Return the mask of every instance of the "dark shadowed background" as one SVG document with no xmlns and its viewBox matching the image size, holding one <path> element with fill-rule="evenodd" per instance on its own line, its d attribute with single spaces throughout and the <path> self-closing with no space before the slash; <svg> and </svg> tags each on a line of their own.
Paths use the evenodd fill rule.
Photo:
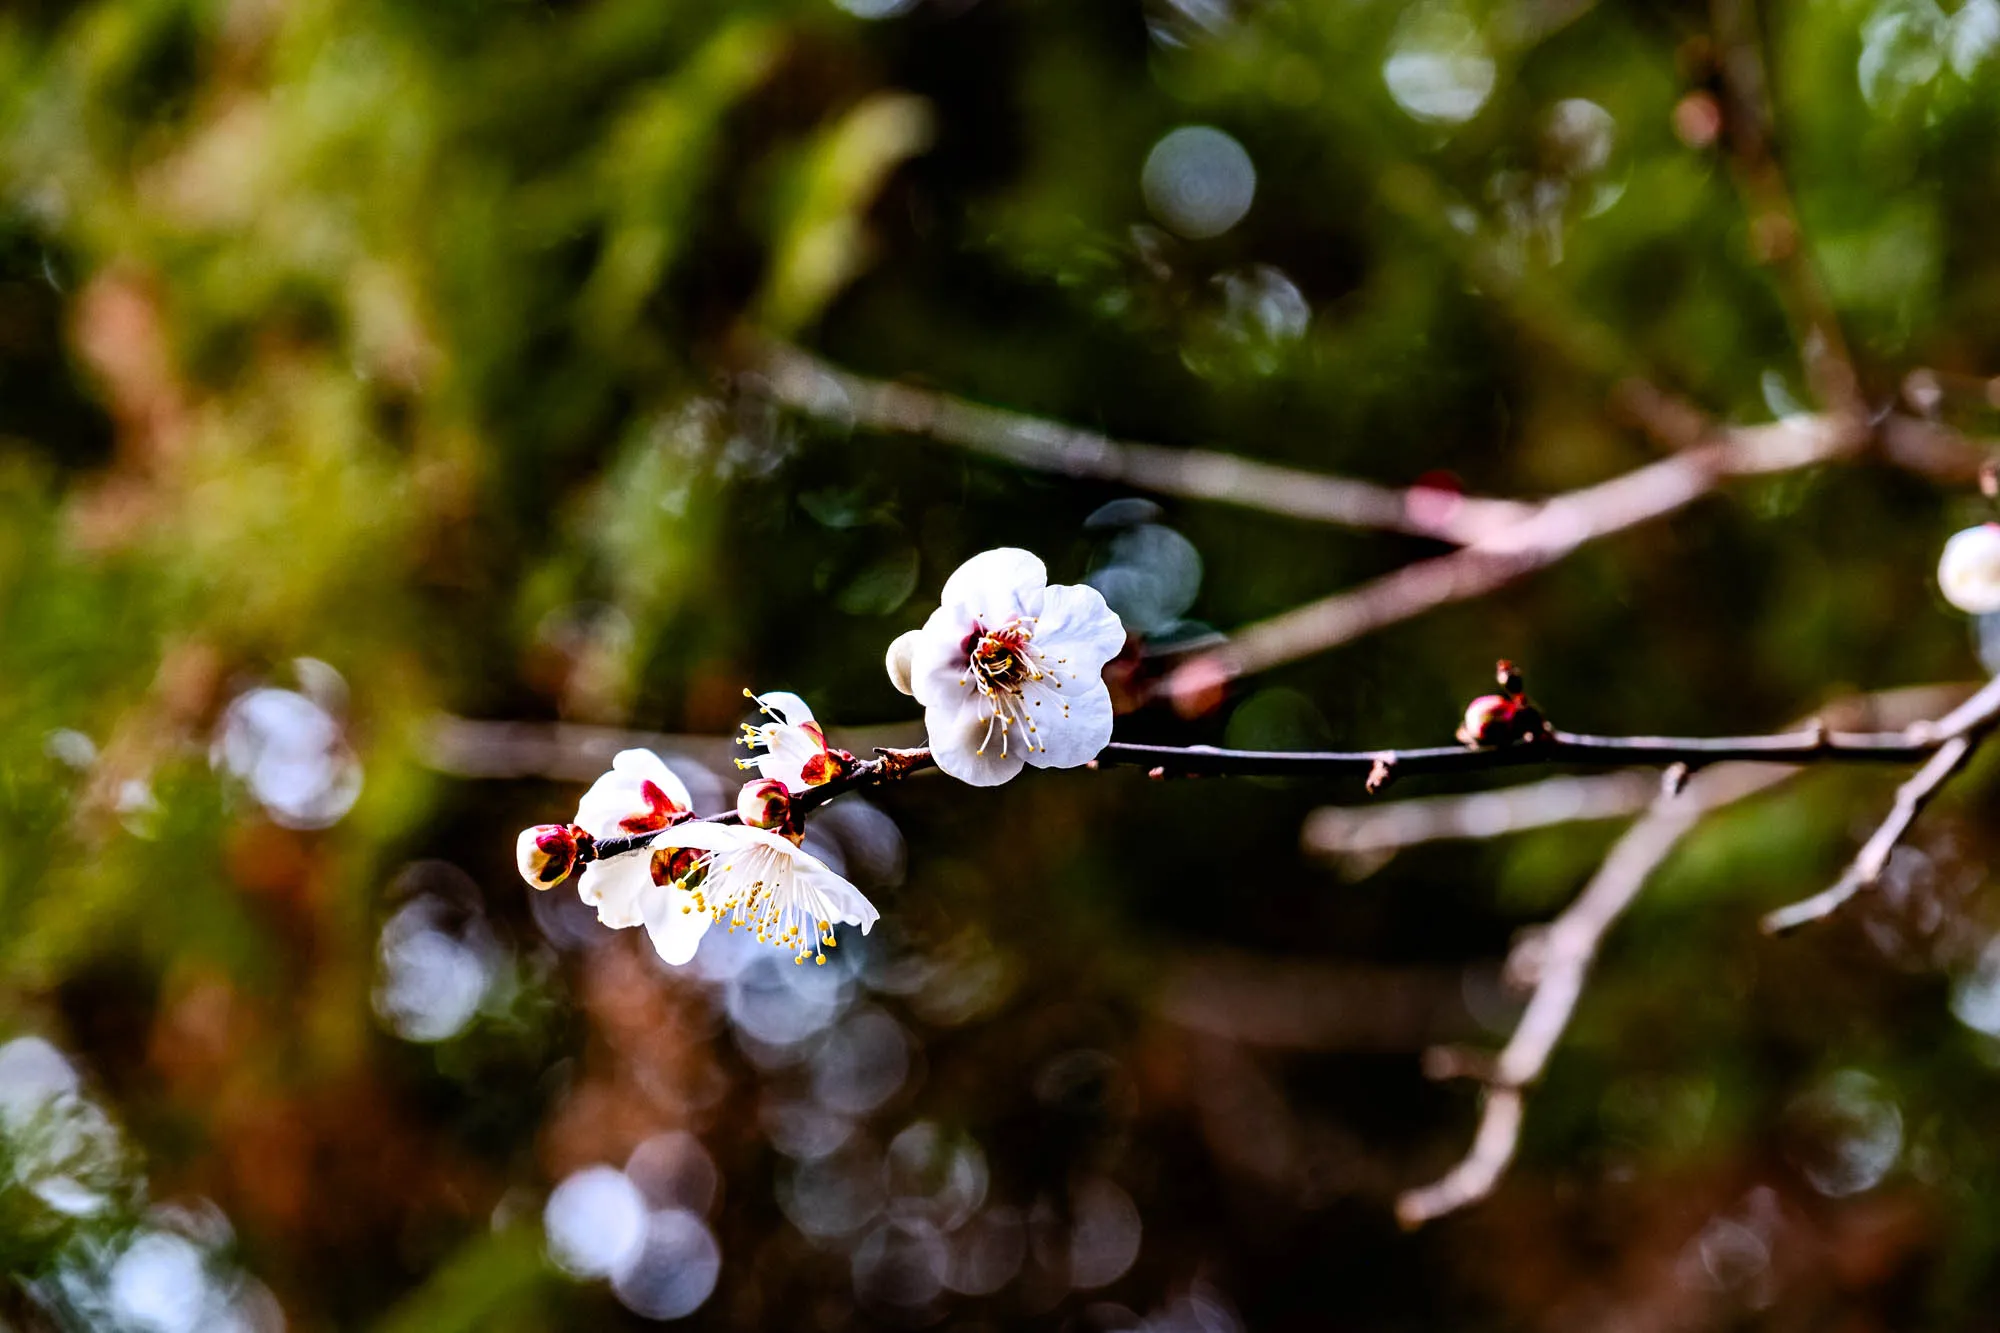
<svg viewBox="0 0 2000 1333">
<path fill-rule="evenodd" d="M 1991 1327 L 2000 1275 L 2000 905 L 1988 890 L 1996 774 L 1979 764 L 1939 802 L 1856 910 L 1792 938 L 1763 938 L 1758 915 L 1831 881 L 1888 802 L 1894 771 L 1816 770 L 1703 824 L 1616 929 L 1527 1116 L 1520 1160 L 1488 1202 L 1406 1234 L 1393 1205 L 1465 1151 L 1478 1089 L 1425 1078 L 1426 1048 L 1498 1046 L 1520 1011 L 1500 967 L 1516 935 L 1562 909 L 1617 835 L 1617 821 L 1371 849 L 1317 809 L 1368 802 L 1358 784 L 1035 772 L 990 792 L 931 775 L 830 806 L 813 835 L 885 913 L 822 969 L 714 936 L 685 970 L 514 874 L 514 832 L 560 818 L 630 733 L 645 733 L 721 809 L 744 688 L 797 690 L 855 750 L 921 735 L 880 663 L 964 557 L 1015 544 L 1104 589 L 1138 637 L 1121 677 L 1123 739 L 1289 748 L 1442 744 L 1506 655 L 1562 726 L 1605 733 L 1770 731 L 1855 692 L 1979 680 L 1977 628 L 1937 596 L 1938 548 L 1988 509 L 1971 482 L 2000 364 L 2000 2 L 1785 0 L 1762 8 L 1576 0 L 738 0 L 16 0 L 0 12 L 0 1235 L 8 1327 L 140 1330 L 698 1328 L 1840 1330 Z M 1857 410 L 1949 427 L 1958 449 L 1919 468 L 1866 441 L 1827 463 L 1736 480 L 1499 588 L 1202 689 L 1148 690 L 1236 630 L 1451 547 L 1103 476 L 1038 421 L 1406 487 L 1420 518 L 1471 494 L 1539 498 L 1619 476 L 1671 450 L 1643 383 L 1744 427 L 1826 410 L 1829 319 L 1858 371 Z M 1020 412 L 980 446 L 937 425 L 956 398 Z M 1761 48 L 1768 108 L 1732 100 L 1732 42 Z M 1532 779 L 1403 781 L 1378 802 Z M 851 375 L 910 386 L 898 418 Z"/>
</svg>

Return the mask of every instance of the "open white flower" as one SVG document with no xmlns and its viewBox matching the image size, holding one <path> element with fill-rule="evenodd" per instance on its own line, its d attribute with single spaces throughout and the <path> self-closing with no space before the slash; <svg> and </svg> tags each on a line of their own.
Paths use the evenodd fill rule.
<svg viewBox="0 0 2000 1333">
<path fill-rule="evenodd" d="M 2000 611 L 2000 524 L 1987 522 L 1959 532 L 1947 541 L 1941 556 L 1938 572 L 1939 589 L 1953 606 L 1970 614 L 1985 615 Z"/>
<path fill-rule="evenodd" d="M 657 950 L 670 963 L 686 962 L 711 923 L 750 930 L 759 941 L 791 950 L 796 962 L 825 962 L 824 948 L 834 947 L 833 924 L 859 925 L 866 935 L 880 914 L 852 884 L 783 836 L 758 828 L 695 821 L 675 827 L 655 840 L 644 915 Z"/>
<path fill-rule="evenodd" d="M 693 817 L 688 789 L 654 752 L 630 748 L 615 755 L 611 770 L 599 777 L 581 798 L 575 822 L 597 840 L 661 831 Z M 577 884 L 581 900 L 597 908 L 600 921 L 611 928 L 629 928 L 643 923 L 642 901 L 653 886 L 646 854 L 634 852 L 587 864 Z"/>
<path fill-rule="evenodd" d="M 943 772 L 973 785 L 988 786 L 1010 781 L 1025 765 L 1050 768 L 1076 767 L 1094 758 L 1111 739 L 1112 707 L 1101 669 L 1124 648 L 1125 630 L 1098 591 L 1085 585 L 1048 585 L 1044 563 L 1027 551 L 1005 547 L 985 552 L 964 563 L 945 583 L 939 608 L 908 645 L 908 679 L 912 694 L 926 709 L 925 721 L 933 754 Z"/>
<path fill-rule="evenodd" d="M 740 768 L 755 768 L 763 778 L 781 781 L 794 795 L 844 774 L 853 756 L 830 747 L 809 706 L 797 695 L 785 691 L 754 695 L 744 691 L 772 721 L 760 725 L 744 724 L 740 742 L 763 751 L 737 763 Z"/>
</svg>

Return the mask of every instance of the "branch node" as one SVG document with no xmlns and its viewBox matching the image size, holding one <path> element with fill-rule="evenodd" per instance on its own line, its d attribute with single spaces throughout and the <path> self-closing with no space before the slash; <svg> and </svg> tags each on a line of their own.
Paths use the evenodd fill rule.
<svg viewBox="0 0 2000 1333">
<path fill-rule="evenodd" d="M 1492 1052 L 1456 1045 L 1436 1045 L 1423 1052 L 1421 1068 L 1425 1078 L 1438 1082 L 1469 1080 L 1490 1084 L 1494 1081 L 1497 1070 L 1497 1060 Z"/>
<path fill-rule="evenodd" d="M 901 779 L 925 764 L 930 759 L 929 751 L 925 749 L 897 749 L 876 747 L 879 781 L 892 781 Z"/>
<path fill-rule="evenodd" d="M 1668 799 L 1678 797 L 1685 789 L 1691 771 L 1689 765 L 1684 761 L 1678 761 L 1666 767 L 1661 776 L 1661 797 Z"/>
</svg>

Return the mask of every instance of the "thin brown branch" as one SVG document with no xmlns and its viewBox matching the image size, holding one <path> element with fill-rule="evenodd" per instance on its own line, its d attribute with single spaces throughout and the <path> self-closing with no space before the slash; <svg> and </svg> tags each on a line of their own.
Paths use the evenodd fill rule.
<svg viewBox="0 0 2000 1333">
<path fill-rule="evenodd" d="M 1892 809 L 1834 885 L 1811 897 L 1765 915 L 1760 925 L 1766 933 L 1780 934 L 1831 915 L 1858 893 L 1876 885 L 1892 853 L 1932 797 L 1963 766 L 1976 744 L 1963 736 L 1947 741 L 1915 774 L 1900 785 Z"/>
<path fill-rule="evenodd" d="M 1927 730 L 1937 741 L 1937 748 L 1921 768 L 1900 786 L 1890 811 L 1834 885 L 1812 897 L 1770 913 L 1762 921 L 1766 933 L 1782 933 L 1831 915 L 1856 895 L 1877 885 L 1892 853 L 1933 797 L 1969 760 L 1986 736 L 2000 723 L 2000 677 L 1996 679 Z"/>
<path fill-rule="evenodd" d="M 1968 761 L 1983 739 L 2000 723 L 2000 677 L 1996 679 L 1929 729 L 1940 743 L 1928 762 L 1900 786 L 1891 810 L 1838 881 L 1820 894 L 1769 914 L 1762 923 L 1766 932 L 1777 933 L 1826 917 L 1858 893 L 1875 886 L 1895 848 L 1936 793 Z"/>
<path fill-rule="evenodd" d="M 745 382 L 791 410 L 875 432 L 917 435 L 1039 471 L 1122 483 L 1161 494 L 1177 495 L 1342 526 L 1403 532 L 1464 544 L 1514 524 L 1534 509 L 1525 502 L 1464 496 L 1429 488 L 1400 488 L 1265 463 L 1228 453 L 1118 441 L 1092 431 L 903 384 L 854 375 L 789 345 L 773 345 L 764 350 L 755 374 Z"/>
<path fill-rule="evenodd" d="M 1513 1035 L 1494 1062 L 1479 1128 L 1467 1156 L 1436 1183 L 1403 1195 L 1397 1213 L 1406 1226 L 1416 1226 L 1484 1198 L 1495 1186 L 1517 1151 L 1526 1089 L 1539 1079 L 1569 1023 L 1603 938 L 1686 834 L 1710 812 L 1776 785 L 1800 769 L 1732 762 L 1696 774 L 1679 795 L 1660 795 L 1650 811 L 1619 840 L 1585 890 L 1543 933 L 1525 938 L 1509 960 L 1509 971 L 1531 977 L 1533 992 Z M 2000 680 L 1996 678 L 1936 722 L 1913 722 L 1901 732 L 1935 747 L 1923 769 L 1905 785 L 1894 812 L 1856 862 L 1864 876 L 1878 875 L 1896 841 L 1932 794 L 2000 720 Z M 1918 697 L 1912 690 L 1873 700 L 1871 705 L 1896 710 Z M 1837 907 L 1842 898 L 1799 920 L 1813 919 Z"/>
<path fill-rule="evenodd" d="M 1707 813 L 1781 782 L 1793 769 L 1730 763 L 1695 775 L 1679 795 L 1658 797 L 1651 811 L 1621 837 L 1583 892 L 1545 931 L 1522 940 L 1509 962 L 1509 970 L 1533 975 L 1533 991 L 1516 1029 L 1494 1062 L 1472 1147 L 1464 1158 L 1435 1183 L 1405 1193 L 1396 1204 L 1402 1225 L 1413 1228 L 1488 1196 L 1516 1154 L 1523 1116 L 1525 1090 L 1540 1078 L 1567 1027 L 1604 937 L 1680 841 Z"/>
<path fill-rule="evenodd" d="M 1662 789 L 1658 773 L 1635 768 L 1605 774 L 1567 775 L 1466 794 L 1418 797 L 1353 806 L 1327 806 L 1309 813 L 1302 829 L 1302 846 L 1309 854 L 1374 863 L 1401 849 L 1435 841 L 1489 838 L 1568 823 L 1614 819 L 1645 812 Z M 1816 725 L 1855 731 L 1898 730 L 1934 719 L 1977 691 L 1972 683 L 1916 686 L 1837 698 L 1797 725 L 1805 735 Z"/>
<path fill-rule="evenodd" d="M 1476 747 L 1460 745 L 1400 750 L 1336 751 L 1266 751 L 1112 742 L 1099 753 L 1092 767 L 1139 767 L 1155 777 L 1196 775 L 1320 777 L 1351 775 L 1372 779 L 1385 768 L 1400 774 L 1464 773 L 1525 766 L 1623 767 L 1641 765 L 1688 769 L 1746 761 L 1761 765 L 1799 765 L 1832 762 L 1919 762 L 1966 730 L 1951 723 L 1973 705 L 1968 703 L 1940 724 L 1921 722 L 1898 731 L 1836 732 L 1821 724 L 1783 733 L 1721 737 L 1597 736 L 1546 729 L 1506 745 Z M 794 809 L 802 815 L 846 792 L 896 780 L 936 765 L 928 748 L 881 749 L 842 776 L 794 797 Z M 619 856 L 649 844 L 650 835 L 600 839 L 592 856 Z M 2000 680 L 1974 698 L 1994 697 L 1993 707 L 2000 710 Z M 733 821 L 733 811 L 709 817 L 718 822 Z"/>
</svg>

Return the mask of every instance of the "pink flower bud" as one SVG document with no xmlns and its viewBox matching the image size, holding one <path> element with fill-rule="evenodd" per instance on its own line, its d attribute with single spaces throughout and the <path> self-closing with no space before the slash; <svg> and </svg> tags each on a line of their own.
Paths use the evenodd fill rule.
<svg viewBox="0 0 2000 1333">
<path fill-rule="evenodd" d="M 885 664 L 890 680 L 896 689 L 907 696 L 913 693 L 912 671 L 914 654 L 923 637 L 921 630 L 910 630 L 893 641 L 885 656 Z"/>
<path fill-rule="evenodd" d="M 1519 700 L 1503 695 L 1481 695 L 1467 707 L 1457 738 L 1468 746 L 1488 747 L 1506 744 L 1521 736 L 1523 714 L 1533 712 Z"/>
<path fill-rule="evenodd" d="M 737 802 L 737 814 L 744 826 L 789 833 L 792 822 L 791 800 L 786 785 L 777 779 L 762 779 L 746 783 L 741 790 Z"/>
<path fill-rule="evenodd" d="M 545 890 L 559 883 L 570 874 L 578 862 L 580 844 L 590 842 L 590 835 L 578 826 L 550 824 L 532 827 L 522 831 L 517 840 L 517 867 L 525 881 L 538 890 Z"/>
</svg>

